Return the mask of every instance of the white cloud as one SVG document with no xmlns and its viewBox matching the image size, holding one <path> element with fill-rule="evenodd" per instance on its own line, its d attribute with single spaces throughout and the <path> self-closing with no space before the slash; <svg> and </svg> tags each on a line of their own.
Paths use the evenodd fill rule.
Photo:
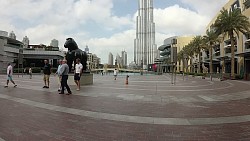
<svg viewBox="0 0 250 141">
<path fill-rule="evenodd" d="M 94 38 L 89 40 L 88 43 L 90 50 L 90 52 L 92 52 L 96 54 L 101 57 L 101 62 L 103 63 L 107 63 L 108 61 L 108 55 L 110 51 L 116 58 L 117 53 L 121 55 L 121 51 L 125 50 L 127 52 L 128 56 L 128 62 L 131 62 L 133 59 L 133 51 L 134 45 L 133 41 L 135 37 L 135 30 L 128 30 L 121 33 L 114 34 L 114 35 L 108 38 Z"/>
<path fill-rule="evenodd" d="M 208 17 L 211 18 L 216 15 L 219 11 L 229 0 L 180 0 L 185 4 L 191 6 L 193 8 L 200 14 Z"/>
<path fill-rule="evenodd" d="M 202 33 L 205 29 L 206 24 L 209 22 L 209 19 L 205 16 L 200 15 L 197 13 L 188 9 L 185 9 L 181 7 L 178 5 L 173 5 L 175 6 L 168 7 L 164 9 L 155 9 L 154 17 L 156 25 L 156 28 L 157 32 L 168 34 L 182 35 L 185 34 L 198 34 Z"/>
<path fill-rule="evenodd" d="M 113 0 L 77 0 L 26 0 L 1 0 L 0 11 L 0 30 L 13 31 L 16 33 L 18 39 L 21 40 L 26 34 L 30 39 L 32 44 L 49 44 L 52 39 L 58 39 L 61 47 L 63 47 L 66 37 L 73 37 L 76 41 L 81 49 L 84 49 L 86 44 L 88 44 L 90 51 L 100 57 L 103 63 L 107 63 L 109 51 L 115 56 L 123 50 L 128 51 L 128 62 L 133 61 L 133 53 L 135 33 L 135 15 L 133 19 L 129 14 L 122 17 L 113 14 Z M 200 34 L 204 32 L 205 28 L 212 16 L 215 15 L 227 0 L 180 0 L 196 11 L 194 11 L 175 5 L 161 9 L 154 9 L 154 17 L 156 25 L 156 43 L 158 46 L 162 44 L 164 39 L 176 35 Z M 89 36 L 86 28 L 88 28 L 89 20 L 108 32 L 117 29 L 122 32 L 113 34 L 109 37 L 104 37 L 98 38 Z M 127 27 L 131 27 L 131 29 L 127 29 Z"/>
</svg>

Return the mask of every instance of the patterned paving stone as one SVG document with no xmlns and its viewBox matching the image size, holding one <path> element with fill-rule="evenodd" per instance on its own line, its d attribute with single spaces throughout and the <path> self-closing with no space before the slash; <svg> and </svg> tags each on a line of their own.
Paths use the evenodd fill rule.
<svg viewBox="0 0 250 141">
<path fill-rule="evenodd" d="M 176 85 L 171 85 L 169 76 L 130 76 L 129 81 L 129 85 L 125 85 L 125 76 L 119 76 L 116 82 L 113 80 L 113 76 L 104 76 L 94 75 L 94 85 L 82 87 L 80 92 L 73 90 L 76 89 L 73 82 L 70 82 L 73 94 L 69 96 L 57 94 L 57 81 L 55 77 L 51 77 L 51 85 L 50 89 L 42 89 L 43 83 L 42 76 L 36 74 L 31 81 L 28 76 L 18 77 L 13 77 L 19 86 L 16 88 L 11 87 L 7 88 L 0 87 L 0 140 L 11 141 L 41 140 L 62 141 L 93 141 L 122 141 L 187 141 L 234 141 L 241 140 L 245 141 L 250 140 L 250 112 L 249 108 L 250 104 L 250 83 L 246 81 L 210 81 L 197 78 L 187 78 L 183 81 L 182 77 L 177 77 Z M 1 85 L 3 86 L 5 82 L 5 76 L 0 75 Z"/>
</svg>

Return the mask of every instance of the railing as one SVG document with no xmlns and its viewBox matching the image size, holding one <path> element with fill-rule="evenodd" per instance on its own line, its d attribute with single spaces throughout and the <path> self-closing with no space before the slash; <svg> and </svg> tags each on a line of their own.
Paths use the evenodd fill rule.
<svg viewBox="0 0 250 141">
<path fill-rule="evenodd" d="M 10 44 L 6 44 L 5 46 L 8 47 L 19 49 L 21 47 L 19 46 L 18 46 Z"/>
<path fill-rule="evenodd" d="M 250 49 L 250 45 L 245 45 L 245 49 Z"/>
<path fill-rule="evenodd" d="M 245 9 L 248 9 L 250 6 L 250 0 L 244 0 L 244 2 L 243 2 L 245 6 Z"/>
<path fill-rule="evenodd" d="M 231 55 L 231 48 L 226 48 L 225 50 L 225 54 L 229 54 L 230 53 Z M 237 48 L 235 48 L 234 52 L 237 52 Z"/>
<path fill-rule="evenodd" d="M 19 48 L 12 47 L 8 46 L 5 46 L 4 49 L 4 51 L 9 52 L 15 53 L 19 53 Z"/>
<path fill-rule="evenodd" d="M 38 50 L 40 51 L 36 50 L 23 50 L 23 54 L 27 54 L 38 55 L 55 55 L 64 56 L 64 53 L 60 51 L 50 51 Z"/>
</svg>

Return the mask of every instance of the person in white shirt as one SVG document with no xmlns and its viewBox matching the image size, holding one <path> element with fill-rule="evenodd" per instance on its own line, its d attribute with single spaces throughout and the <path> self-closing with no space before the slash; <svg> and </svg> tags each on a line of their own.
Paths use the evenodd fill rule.
<svg viewBox="0 0 250 141">
<path fill-rule="evenodd" d="M 32 68 L 30 66 L 29 71 L 30 79 L 32 79 Z"/>
<path fill-rule="evenodd" d="M 17 86 L 13 80 L 12 76 L 13 74 L 13 68 L 10 63 L 8 63 L 7 72 L 7 83 L 5 84 L 8 84 L 4 87 L 7 88 L 8 86 L 10 80 L 14 85 L 15 88 Z"/>
<path fill-rule="evenodd" d="M 118 72 L 116 68 L 114 71 L 114 80 L 118 79 L 117 78 L 117 74 Z"/>
<path fill-rule="evenodd" d="M 77 91 L 81 90 L 80 89 L 80 80 L 82 73 L 83 66 L 80 62 L 80 59 L 78 58 L 77 57 L 76 62 L 74 74 L 74 79 L 77 86 Z"/>
<path fill-rule="evenodd" d="M 62 91 L 61 90 L 61 76 L 59 74 L 60 69 L 62 65 L 62 60 L 59 60 L 59 64 L 57 70 L 55 74 L 57 74 L 58 78 L 58 92 Z"/>
</svg>

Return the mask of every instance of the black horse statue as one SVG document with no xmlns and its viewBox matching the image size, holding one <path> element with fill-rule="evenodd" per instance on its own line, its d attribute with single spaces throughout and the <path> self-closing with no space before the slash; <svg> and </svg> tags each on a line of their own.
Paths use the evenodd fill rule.
<svg viewBox="0 0 250 141">
<path fill-rule="evenodd" d="M 85 72 L 87 69 L 87 53 L 78 48 L 78 46 L 74 40 L 73 38 L 67 38 L 65 43 L 64 46 L 66 48 L 68 48 L 68 53 L 67 51 L 66 57 L 67 63 L 69 67 L 69 70 L 71 73 L 72 69 L 72 65 L 74 61 L 74 67 L 75 69 L 76 60 L 78 57 L 81 61 L 82 66 L 83 64 L 83 71 Z"/>
</svg>

